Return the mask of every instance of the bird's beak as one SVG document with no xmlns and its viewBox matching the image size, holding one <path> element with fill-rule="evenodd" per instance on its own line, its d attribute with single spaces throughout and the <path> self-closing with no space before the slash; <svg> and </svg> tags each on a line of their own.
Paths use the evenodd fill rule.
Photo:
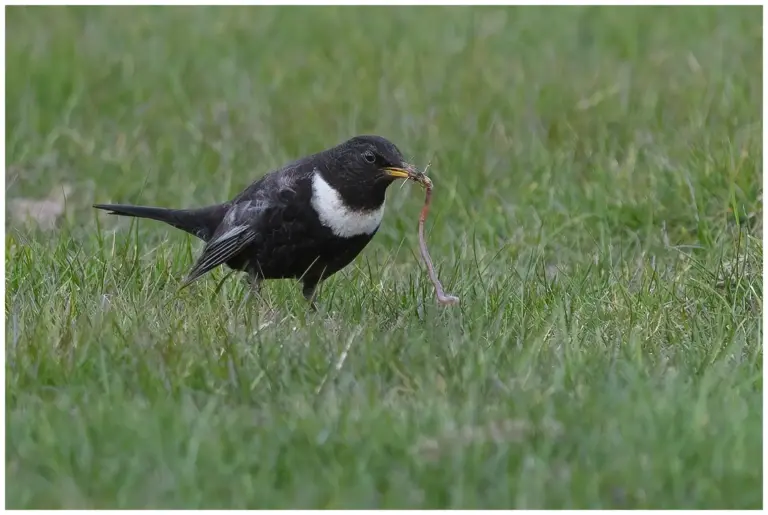
<svg viewBox="0 0 768 515">
<path fill-rule="evenodd" d="M 409 179 L 418 181 L 419 173 L 414 166 L 408 163 L 403 163 L 401 167 L 388 167 L 383 169 L 389 177 L 396 178 Z"/>
</svg>

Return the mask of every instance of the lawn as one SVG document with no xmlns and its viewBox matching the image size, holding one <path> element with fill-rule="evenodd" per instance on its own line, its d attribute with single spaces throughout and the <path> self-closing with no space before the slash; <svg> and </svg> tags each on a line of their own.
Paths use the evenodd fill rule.
<svg viewBox="0 0 768 515">
<path fill-rule="evenodd" d="M 9 508 L 758 508 L 762 506 L 762 12 L 760 7 L 287 8 L 15 7 L 6 9 L 6 503 Z M 244 282 L 220 269 L 181 292 L 177 289 L 201 248 L 199 241 L 159 222 L 111 217 L 90 208 L 97 201 L 189 208 L 229 199 L 259 176 L 292 160 L 368 132 L 391 138 L 420 167 L 430 162 L 435 196 L 427 227 L 430 250 L 446 289 L 462 297 L 460 306 L 438 306 L 417 248 L 417 219 L 424 195 L 417 185 L 390 188 L 382 229 L 353 265 L 327 282 L 320 293 L 318 313 L 310 313 L 294 281 L 266 282 L 261 299 L 247 297 Z M 55 223 L 24 217 L 24 206 L 50 195 Z"/>
</svg>

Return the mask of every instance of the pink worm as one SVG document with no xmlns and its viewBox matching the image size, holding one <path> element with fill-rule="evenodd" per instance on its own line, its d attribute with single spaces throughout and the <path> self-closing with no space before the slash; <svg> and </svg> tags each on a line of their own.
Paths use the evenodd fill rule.
<svg viewBox="0 0 768 515">
<path fill-rule="evenodd" d="M 459 297 L 445 293 L 436 273 L 426 245 L 424 233 L 424 226 L 431 202 L 432 186 L 431 180 L 427 177 L 423 175 L 422 183 L 426 189 L 425 202 L 420 214 L 418 230 L 420 253 L 426 265 L 430 279 L 434 286 L 436 291 L 437 300 L 441 304 L 453 305 L 459 303 Z"/>
</svg>

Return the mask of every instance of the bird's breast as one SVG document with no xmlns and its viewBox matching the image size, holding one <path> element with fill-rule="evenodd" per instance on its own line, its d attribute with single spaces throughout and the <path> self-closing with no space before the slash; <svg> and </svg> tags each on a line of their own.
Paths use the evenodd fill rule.
<svg viewBox="0 0 768 515">
<path fill-rule="evenodd" d="M 344 201 L 340 193 L 327 182 L 319 173 L 315 172 L 312 178 L 312 191 L 311 204 L 317 214 L 321 224 L 329 228 L 336 237 L 349 238 L 356 236 L 373 234 L 378 228 L 383 217 L 384 209 L 383 202 L 379 208 L 368 211 L 362 211 L 350 208 Z"/>
</svg>

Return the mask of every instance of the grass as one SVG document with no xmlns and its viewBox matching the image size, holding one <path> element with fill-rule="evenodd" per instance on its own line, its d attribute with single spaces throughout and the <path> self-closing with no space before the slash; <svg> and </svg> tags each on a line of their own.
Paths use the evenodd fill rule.
<svg viewBox="0 0 768 515">
<path fill-rule="evenodd" d="M 755 508 L 762 506 L 762 230 L 761 7 L 292 8 L 13 8 L 6 10 L 6 197 L 37 198 L 70 184 L 66 215 L 54 232 L 23 223 L 9 211 L 6 235 L 6 501 L 9 508 Z M 424 194 L 415 186 L 391 189 L 381 232 L 352 266 L 327 282 L 320 296 L 321 313 L 309 314 L 296 283 L 267 282 L 261 301 L 245 299 L 243 282 L 230 278 L 216 293 L 223 269 L 177 294 L 177 288 L 201 246 L 191 238 L 161 223 L 110 218 L 90 209 L 94 201 L 189 207 L 225 200 L 270 169 L 359 133 L 387 135 L 421 166 L 431 159 L 435 193 L 427 240 L 446 289 L 463 298 L 460 307 L 439 308 L 417 254 L 416 223 Z"/>
</svg>

